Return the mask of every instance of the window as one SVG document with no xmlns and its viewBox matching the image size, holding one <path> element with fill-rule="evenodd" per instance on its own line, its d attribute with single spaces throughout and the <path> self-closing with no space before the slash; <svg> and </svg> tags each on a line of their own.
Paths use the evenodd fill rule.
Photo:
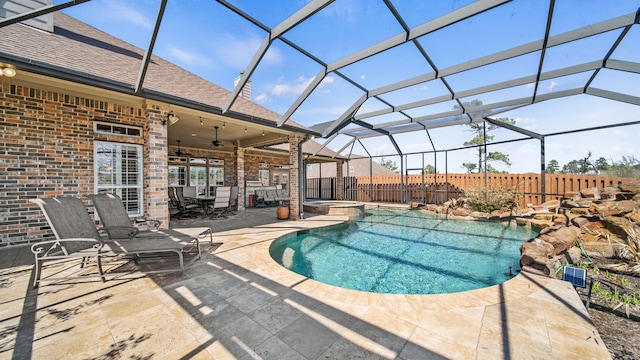
<svg viewBox="0 0 640 360">
<path fill-rule="evenodd" d="M 115 135 L 119 135 L 139 138 L 142 137 L 142 128 L 137 126 L 124 125 L 118 124 L 114 124 L 106 122 L 100 122 L 96 121 L 94 124 L 94 131 L 98 133 L 105 133 Z"/>
<path fill-rule="evenodd" d="M 287 172 L 276 172 L 274 169 L 273 177 L 273 181 L 272 185 L 282 185 L 282 188 L 285 189 L 287 188 L 289 173 Z"/>
<path fill-rule="evenodd" d="M 187 186 L 187 166 L 172 165 L 168 165 L 168 180 L 169 186 Z"/>
<path fill-rule="evenodd" d="M 209 194 L 214 196 L 215 192 L 215 188 L 218 186 L 224 186 L 224 170 L 223 168 L 215 167 L 209 167 Z"/>
<path fill-rule="evenodd" d="M 286 189 L 288 185 L 289 173 L 289 165 L 274 164 L 272 167 L 273 179 L 272 185 L 282 185 L 282 189 Z"/>
<path fill-rule="evenodd" d="M 262 184 L 264 186 L 268 186 L 270 182 L 269 179 L 270 177 L 269 170 L 265 170 L 261 169 L 258 172 L 258 179 Z"/>
<path fill-rule="evenodd" d="M 130 216 L 139 216 L 143 214 L 143 186 L 142 151 L 143 146 L 96 141 L 94 144 L 94 157 L 95 187 L 96 193 L 114 193 L 121 197 L 127 211 Z"/>
<path fill-rule="evenodd" d="M 190 176 L 190 180 L 189 185 L 196 188 L 196 195 L 207 195 L 207 166 L 190 166 L 189 171 Z"/>
</svg>

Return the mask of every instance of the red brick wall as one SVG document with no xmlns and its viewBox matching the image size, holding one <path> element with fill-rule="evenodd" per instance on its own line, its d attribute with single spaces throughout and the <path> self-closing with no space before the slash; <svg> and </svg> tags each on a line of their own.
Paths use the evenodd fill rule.
<svg viewBox="0 0 640 360">
<path fill-rule="evenodd" d="M 123 142 L 145 144 L 142 138 L 133 140 L 125 137 L 93 134 L 93 120 L 140 126 L 146 125 L 143 109 L 87 98 L 69 95 L 58 92 L 41 90 L 19 85 L 15 81 L 11 84 L 2 81 L 0 89 L 0 180 L 0 246 L 31 242 L 52 236 L 44 218 L 37 206 L 28 202 L 29 199 L 62 195 L 77 196 L 94 192 L 93 148 L 94 140 Z"/>
</svg>

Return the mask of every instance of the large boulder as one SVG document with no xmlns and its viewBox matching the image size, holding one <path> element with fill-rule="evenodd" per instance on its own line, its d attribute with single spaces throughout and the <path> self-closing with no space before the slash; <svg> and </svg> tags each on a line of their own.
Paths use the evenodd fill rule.
<svg viewBox="0 0 640 360">
<path fill-rule="evenodd" d="M 582 258 L 582 253 L 579 247 L 574 246 L 566 251 L 564 254 L 568 263 L 577 265 L 581 263 L 580 262 Z"/>
<path fill-rule="evenodd" d="M 624 217 L 631 221 L 635 222 L 636 223 L 640 223 L 640 211 L 639 209 L 635 209 L 635 210 L 629 213 L 625 214 L 625 216 Z"/>
<path fill-rule="evenodd" d="M 580 228 L 573 226 L 556 226 L 544 229 L 537 238 L 550 244 L 554 247 L 554 253 L 559 254 L 567 250 L 575 245 L 581 232 Z"/>
<path fill-rule="evenodd" d="M 627 239 L 628 236 L 635 236 L 635 234 L 640 234 L 640 226 L 636 223 L 626 218 L 622 217 L 614 216 L 603 218 L 607 230 L 608 230 L 622 239 Z"/>
<path fill-rule="evenodd" d="M 534 238 L 529 240 L 521 245 L 521 266 L 529 266 L 536 262 L 536 259 L 548 259 L 555 255 L 554 246 L 537 238 Z"/>
<path fill-rule="evenodd" d="M 638 203 L 632 200 L 624 200 L 622 201 L 611 201 L 603 202 L 599 204 L 593 204 L 591 211 L 600 215 L 604 217 L 613 216 L 620 216 L 624 215 L 633 211 L 639 207 Z"/>
<path fill-rule="evenodd" d="M 596 187 L 591 187 L 584 189 L 580 190 L 580 194 L 582 198 L 592 199 L 596 200 L 600 200 L 601 198 L 600 192 L 598 188 Z"/>
<path fill-rule="evenodd" d="M 636 193 L 636 194 L 640 193 L 640 179 L 630 179 L 618 185 L 621 191 L 631 193 Z"/>
<path fill-rule="evenodd" d="M 467 217 L 472 212 L 467 209 L 463 208 L 457 208 L 452 211 L 452 213 L 453 215 L 463 217 Z"/>
</svg>

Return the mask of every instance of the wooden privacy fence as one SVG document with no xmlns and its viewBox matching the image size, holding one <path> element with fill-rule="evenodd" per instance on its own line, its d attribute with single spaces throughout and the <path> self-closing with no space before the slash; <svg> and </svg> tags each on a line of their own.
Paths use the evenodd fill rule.
<svg viewBox="0 0 640 360">
<path fill-rule="evenodd" d="M 347 177 L 343 178 L 343 199 L 355 201 L 405 203 L 413 201 L 440 204 L 450 199 L 459 197 L 466 190 L 471 190 L 485 185 L 489 188 L 508 187 L 514 188 L 520 196 L 520 207 L 529 204 L 538 205 L 542 203 L 542 182 L 540 174 L 529 173 L 527 174 L 462 174 L 431 174 L 407 176 L 393 175 Z M 601 190 L 607 187 L 613 187 L 630 178 L 589 175 L 557 174 L 545 174 L 545 189 L 546 201 L 563 198 L 587 188 L 595 187 Z M 337 199 L 336 178 L 313 178 L 307 180 L 306 194 L 308 198 Z"/>
</svg>

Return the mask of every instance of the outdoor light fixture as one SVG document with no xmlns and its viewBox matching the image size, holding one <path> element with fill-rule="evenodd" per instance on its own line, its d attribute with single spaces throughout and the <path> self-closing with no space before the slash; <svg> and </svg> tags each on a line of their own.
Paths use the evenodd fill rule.
<svg viewBox="0 0 640 360">
<path fill-rule="evenodd" d="M 223 124 L 222 128 L 225 129 L 226 125 L 226 122 L 223 122 Z"/>
<path fill-rule="evenodd" d="M 246 133 L 248 131 L 246 126 L 245 125 L 244 132 Z"/>
<path fill-rule="evenodd" d="M 265 136 L 265 133 L 263 129 L 262 136 Z"/>
<path fill-rule="evenodd" d="M 201 117 L 199 118 L 200 124 L 202 127 L 204 124 L 202 118 Z"/>
<path fill-rule="evenodd" d="M 172 110 L 171 112 L 164 117 L 163 121 L 163 125 L 167 125 L 166 124 L 168 121 L 170 125 L 172 125 L 179 121 L 179 118 L 175 115 L 174 114 Z"/>
<path fill-rule="evenodd" d="M 1 72 L 0 75 L 2 75 L 8 77 L 14 77 L 17 73 L 16 69 L 13 67 L 9 65 L 0 65 Z"/>
</svg>

